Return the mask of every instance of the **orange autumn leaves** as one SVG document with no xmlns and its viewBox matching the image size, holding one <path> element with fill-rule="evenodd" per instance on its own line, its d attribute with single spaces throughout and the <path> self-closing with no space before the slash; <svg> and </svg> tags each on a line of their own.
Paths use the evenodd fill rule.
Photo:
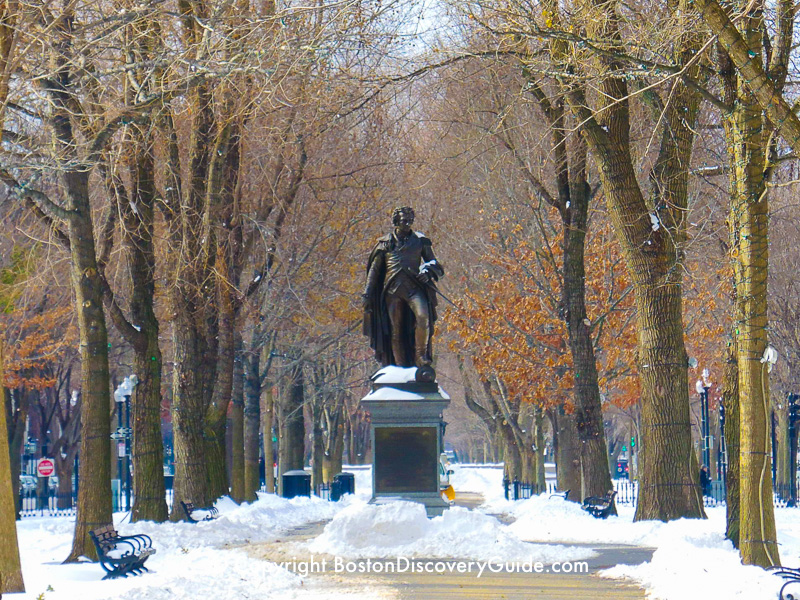
<svg viewBox="0 0 800 600">
<path fill-rule="evenodd" d="M 22 318 L 14 318 L 10 315 L 3 315 L 3 327 L 6 339 L 2 341 L 5 351 L 5 386 L 10 389 L 20 388 L 39 390 L 55 386 L 57 382 L 58 370 L 63 363 L 67 354 L 77 346 L 77 332 L 72 320 L 72 311 L 70 306 L 53 308 Z"/>
<path fill-rule="evenodd" d="M 546 243 L 534 244 L 524 239 L 492 244 L 493 252 L 487 259 L 488 269 L 481 277 L 469 283 L 463 297 L 458 300 L 459 310 L 449 309 L 446 316 L 447 327 L 456 334 L 453 349 L 471 356 L 479 376 L 486 378 L 496 375 L 507 385 L 510 394 L 545 407 L 570 402 L 574 380 L 567 326 L 560 312 L 562 291 L 561 268 L 563 261 L 562 240 L 557 235 Z M 600 391 L 609 400 L 622 406 L 638 400 L 638 385 L 634 367 L 635 347 L 635 312 L 626 274 L 617 245 L 609 231 L 589 237 L 586 247 L 586 305 L 598 366 Z"/>
</svg>

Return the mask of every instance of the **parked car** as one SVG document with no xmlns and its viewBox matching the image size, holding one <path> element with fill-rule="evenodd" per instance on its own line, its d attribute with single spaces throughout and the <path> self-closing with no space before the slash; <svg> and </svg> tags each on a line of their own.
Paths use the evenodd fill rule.
<svg viewBox="0 0 800 600">
<path fill-rule="evenodd" d="M 617 479 L 629 479 L 629 468 L 627 459 L 618 459 L 614 478 Z"/>
<path fill-rule="evenodd" d="M 37 485 L 37 481 L 36 477 L 29 475 L 20 475 L 20 491 L 23 493 L 33 493 L 36 489 Z"/>
</svg>

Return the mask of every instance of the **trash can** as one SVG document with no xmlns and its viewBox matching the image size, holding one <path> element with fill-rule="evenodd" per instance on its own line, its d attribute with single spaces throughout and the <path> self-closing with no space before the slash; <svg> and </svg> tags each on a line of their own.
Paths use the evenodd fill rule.
<svg viewBox="0 0 800 600">
<path fill-rule="evenodd" d="M 302 470 L 293 470 L 283 473 L 282 478 L 282 497 L 287 498 L 292 498 L 298 496 L 303 496 L 310 497 L 311 493 L 311 475 Z"/>
<path fill-rule="evenodd" d="M 349 493 L 350 494 L 354 494 L 354 475 L 351 473 L 340 473 L 335 475 L 331 486 L 331 501 L 338 501 L 342 495 Z"/>
</svg>

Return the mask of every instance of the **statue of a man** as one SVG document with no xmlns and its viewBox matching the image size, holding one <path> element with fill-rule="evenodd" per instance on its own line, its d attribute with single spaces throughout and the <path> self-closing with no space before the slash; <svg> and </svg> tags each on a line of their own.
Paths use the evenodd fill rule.
<svg viewBox="0 0 800 600">
<path fill-rule="evenodd" d="M 394 231 L 380 238 L 369 257 L 367 267 L 367 281 L 363 301 L 364 314 L 363 331 L 369 338 L 377 360 L 384 366 L 393 365 L 404 367 L 426 367 L 429 373 L 432 360 L 431 343 L 436 315 L 436 293 L 435 282 L 445 273 L 433 254 L 431 241 L 421 233 L 412 231 L 415 214 L 411 207 L 395 208 L 392 217 Z"/>
</svg>

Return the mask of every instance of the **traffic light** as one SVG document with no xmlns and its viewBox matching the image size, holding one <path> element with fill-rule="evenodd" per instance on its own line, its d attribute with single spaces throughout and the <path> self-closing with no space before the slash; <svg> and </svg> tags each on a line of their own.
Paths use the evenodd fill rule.
<svg viewBox="0 0 800 600">
<path fill-rule="evenodd" d="M 635 437 L 633 436 L 631 436 L 631 439 L 630 444 L 631 448 L 634 448 L 635 446 Z"/>
</svg>

